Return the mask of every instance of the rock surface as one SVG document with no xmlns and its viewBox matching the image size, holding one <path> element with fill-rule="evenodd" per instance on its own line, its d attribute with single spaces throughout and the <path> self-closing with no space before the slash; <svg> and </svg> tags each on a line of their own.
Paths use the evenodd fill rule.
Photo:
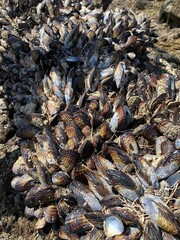
<svg viewBox="0 0 180 240">
<path fill-rule="evenodd" d="M 180 0 L 165 0 L 160 10 L 160 15 L 159 17 L 160 21 L 165 22 L 167 22 L 170 26 L 175 27 L 173 26 L 178 26 L 180 23 Z"/>
</svg>

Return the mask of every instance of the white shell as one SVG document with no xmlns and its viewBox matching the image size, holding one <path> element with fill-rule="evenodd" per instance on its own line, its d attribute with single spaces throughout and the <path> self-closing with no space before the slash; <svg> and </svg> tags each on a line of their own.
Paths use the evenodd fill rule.
<svg viewBox="0 0 180 240">
<path fill-rule="evenodd" d="M 104 230 L 107 237 L 112 237 L 120 234 L 124 231 L 124 227 L 123 223 L 118 217 L 114 216 L 109 216 L 108 218 L 107 216 L 104 222 Z"/>
</svg>

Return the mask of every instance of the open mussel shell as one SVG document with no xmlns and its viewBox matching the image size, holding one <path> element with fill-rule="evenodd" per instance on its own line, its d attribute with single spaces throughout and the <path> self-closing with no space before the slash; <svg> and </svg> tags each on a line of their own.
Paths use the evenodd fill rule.
<svg viewBox="0 0 180 240">
<path fill-rule="evenodd" d="M 165 231 L 173 235 L 177 235 L 180 234 L 180 230 L 176 219 L 174 215 L 168 207 L 159 197 L 148 194 L 146 194 L 146 195 L 142 197 L 142 203 L 146 212 L 155 223 L 161 228 Z"/>
<path fill-rule="evenodd" d="M 123 223 L 119 217 L 115 216 L 107 216 L 105 219 L 103 227 L 104 227 L 104 229 L 105 233 L 108 238 L 111 237 L 118 235 L 122 233 L 123 233 L 124 229 L 124 227 Z"/>
<path fill-rule="evenodd" d="M 69 173 L 70 173 L 75 166 L 80 160 L 80 156 L 78 152 L 73 150 L 63 150 L 60 155 L 58 160 L 59 164 L 59 165 L 64 172 Z"/>
</svg>

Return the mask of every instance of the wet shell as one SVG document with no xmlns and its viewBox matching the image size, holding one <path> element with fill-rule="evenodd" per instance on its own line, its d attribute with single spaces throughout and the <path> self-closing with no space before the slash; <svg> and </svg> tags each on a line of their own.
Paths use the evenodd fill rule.
<svg viewBox="0 0 180 240">
<path fill-rule="evenodd" d="M 109 181 L 117 190 L 120 194 L 131 201 L 134 201 L 135 199 L 139 199 L 143 191 L 141 185 L 133 178 L 127 174 L 119 170 L 120 171 L 114 170 L 107 170 L 108 178 L 109 176 Z"/>
<path fill-rule="evenodd" d="M 64 172 L 69 173 L 70 173 L 75 166 L 80 160 L 80 156 L 79 156 L 78 152 L 77 152 L 73 150 L 63 150 L 60 155 L 58 160 L 59 164 L 59 165 Z"/>
</svg>

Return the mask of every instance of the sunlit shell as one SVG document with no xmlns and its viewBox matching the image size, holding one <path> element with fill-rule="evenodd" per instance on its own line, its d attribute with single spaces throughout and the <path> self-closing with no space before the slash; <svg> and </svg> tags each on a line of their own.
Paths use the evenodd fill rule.
<svg viewBox="0 0 180 240">
<path fill-rule="evenodd" d="M 150 195 L 145 195 L 142 199 L 142 201 L 144 208 L 146 212 L 157 225 L 164 230 L 169 233 L 176 235 L 179 233 L 179 228 L 176 220 L 175 217 L 168 207 L 159 197 L 155 196 L 148 194 Z"/>
<path fill-rule="evenodd" d="M 106 217 L 106 218 L 104 222 L 104 230 L 107 237 L 111 237 L 121 234 L 124 230 L 124 226 L 121 220 L 116 216 L 110 216 Z"/>
</svg>

